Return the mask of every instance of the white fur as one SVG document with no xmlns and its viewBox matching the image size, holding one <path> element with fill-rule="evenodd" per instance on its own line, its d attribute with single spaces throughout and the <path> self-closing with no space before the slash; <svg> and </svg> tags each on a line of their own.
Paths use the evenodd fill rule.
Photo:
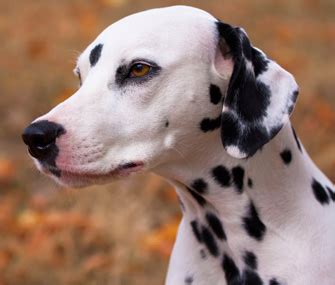
<svg viewBox="0 0 335 285">
<path fill-rule="evenodd" d="M 68 174 L 55 179 L 66 185 L 83 186 L 95 183 L 105 183 L 115 178 L 107 175 L 119 165 L 128 161 L 140 161 L 144 163 L 144 169 L 158 173 L 173 183 L 185 207 L 184 215 L 170 263 L 166 285 L 184 285 L 186 276 L 193 275 L 193 285 L 222 285 L 226 283 L 221 264 L 223 251 L 233 257 L 240 270 L 244 266 L 241 256 L 246 249 L 257 253 L 259 275 L 267 285 L 271 277 L 277 277 L 280 284 L 299 285 L 334 285 L 335 248 L 334 205 L 321 206 L 312 194 L 310 178 L 315 177 L 325 185 L 332 185 L 316 167 L 305 153 L 300 153 L 293 138 L 289 123 L 274 139 L 252 158 L 245 160 L 233 159 L 222 147 L 219 130 L 204 133 L 199 130 L 199 124 L 204 117 L 216 118 L 222 112 L 222 106 L 209 103 L 209 84 L 216 83 L 225 91 L 229 74 L 220 77 L 213 67 L 216 55 L 215 18 L 203 11 L 188 7 L 178 6 L 167 8 L 150 10 L 127 17 L 110 26 L 98 36 L 79 57 L 77 67 L 81 73 L 83 85 L 73 96 L 40 118 L 56 122 L 64 126 L 67 132 L 56 140 L 59 151 L 56 164 L 60 170 Z M 204 211 L 214 212 L 221 219 L 229 241 L 219 243 L 220 257 L 215 258 L 207 252 L 207 258 L 203 260 L 198 252 L 206 246 L 197 242 L 190 228 L 190 221 L 197 219 L 205 224 Z M 137 58 L 147 58 L 158 63 L 162 68 L 159 76 L 142 85 L 134 85 L 121 88 L 114 81 L 116 69 L 121 63 Z M 253 179 L 254 187 L 238 195 L 233 187 L 223 189 L 213 180 L 210 170 L 217 165 L 224 165 L 229 168 L 239 165 L 245 169 L 246 176 Z M 245 215 L 250 198 L 254 202 L 267 229 L 265 239 L 259 242 L 249 237 L 241 225 L 241 218 Z M 206 197 L 208 205 L 204 208 L 200 207 L 186 189 L 195 178 L 203 177 L 208 182 L 210 191 Z M 89 53 L 100 42 L 103 46 L 101 57 L 95 66 L 91 68 L 89 62 Z M 283 164 L 279 154 L 285 146 L 291 149 L 293 158 L 290 168 Z M 287 102 L 279 98 L 271 103 L 269 111 L 282 110 Z M 284 88 L 278 92 L 283 94 L 289 86 L 277 86 L 275 82 L 268 82 L 272 89 Z M 264 125 L 273 127 L 277 118 L 266 117 Z M 231 147 L 228 151 L 239 157 L 244 156 L 236 149 Z M 221 71 L 231 72 L 231 67 L 221 66 Z M 262 79 L 265 83 L 271 76 L 265 72 Z M 164 127 L 167 119 L 170 127 Z"/>
</svg>

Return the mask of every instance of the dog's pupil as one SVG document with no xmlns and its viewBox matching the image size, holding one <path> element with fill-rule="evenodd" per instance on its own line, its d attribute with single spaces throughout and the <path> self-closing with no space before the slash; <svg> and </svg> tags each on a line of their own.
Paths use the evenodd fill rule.
<svg viewBox="0 0 335 285">
<path fill-rule="evenodd" d="M 136 64 L 135 67 L 135 71 L 137 72 L 141 72 L 142 71 L 144 67 L 143 64 Z"/>
</svg>

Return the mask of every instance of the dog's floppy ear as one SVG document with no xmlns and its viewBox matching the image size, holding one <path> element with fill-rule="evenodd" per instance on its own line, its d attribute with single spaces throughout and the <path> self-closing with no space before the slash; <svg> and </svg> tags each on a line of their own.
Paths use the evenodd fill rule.
<svg viewBox="0 0 335 285">
<path fill-rule="evenodd" d="M 219 46 L 218 50 L 221 55 L 221 64 L 226 62 L 232 65 L 232 71 L 223 105 L 221 121 L 221 135 L 223 146 L 230 155 L 239 158 L 243 158 L 251 156 L 260 148 L 274 137 L 289 119 L 289 116 L 293 110 L 298 93 L 298 87 L 292 75 L 276 63 L 268 58 L 262 51 L 253 47 L 243 29 L 226 24 L 221 22 L 217 22 L 217 27 L 219 38 Z M 217 54 L 215 61 L 220 60 Z M 222 78 L 228 76 L 222 74 Z"/>
</svg>

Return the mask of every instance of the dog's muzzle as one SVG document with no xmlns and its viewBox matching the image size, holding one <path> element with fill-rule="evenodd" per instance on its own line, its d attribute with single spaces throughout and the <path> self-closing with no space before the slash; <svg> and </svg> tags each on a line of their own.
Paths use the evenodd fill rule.
<svg viewBox="0 0 335 285">
<path fill-rule="evenodd" d="M 45 120 L 41 120 L 31 124 L 25 129 L 22 135 L 23 141 L 28 147 L 29 153 L 35 158 L 42 162 L 45 162 L 53 164 L 58 154 L 58 149 L 56 145 L 56 139 L 60 136 L 65 133 L 65 129 L 60 125 L 56 123 Z"/>
</svg>

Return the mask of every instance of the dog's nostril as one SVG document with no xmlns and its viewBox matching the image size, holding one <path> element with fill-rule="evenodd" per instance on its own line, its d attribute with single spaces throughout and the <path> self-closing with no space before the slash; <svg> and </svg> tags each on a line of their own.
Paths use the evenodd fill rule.
<svg viewBox="0 0 335 285">
<path fill-rule="evenodd" d="M 42 149 L 47 147 L 51 144 L 55 143 L 55 141 L 56 137 L 52 136 L 47 136 L 43 134 L 37 134 L 32 137 L 32 144 L 36 146 L 38 148 Z"/>
<path fill-rule="evenodd" d="M 25 144 L 29 147 L 29 151 L 32 156 L 36 158 L 41 159 L 46 158 L 47 155 L 50 154 L 55 147 L 56 138 L 65 133 L 64 129 L 61 125 L 44 120 L 32 124 L 25 129 L 22 135 L 23 140 Z"/>
</svg>

